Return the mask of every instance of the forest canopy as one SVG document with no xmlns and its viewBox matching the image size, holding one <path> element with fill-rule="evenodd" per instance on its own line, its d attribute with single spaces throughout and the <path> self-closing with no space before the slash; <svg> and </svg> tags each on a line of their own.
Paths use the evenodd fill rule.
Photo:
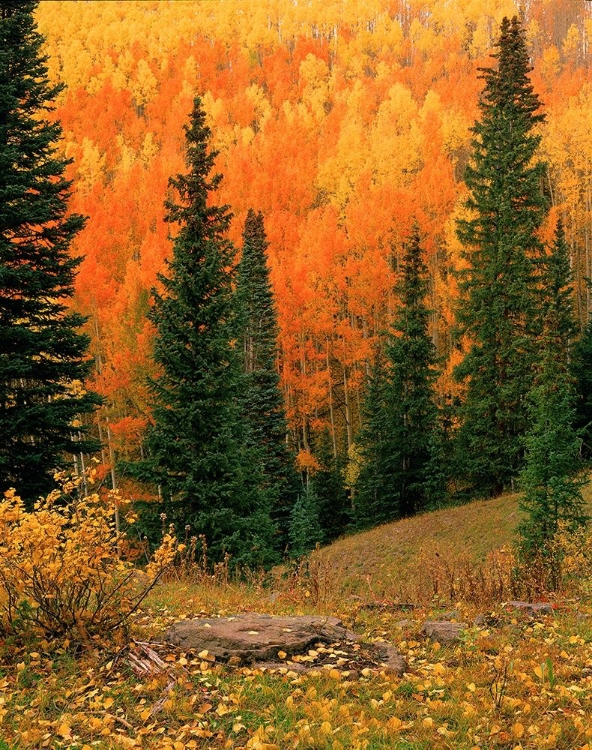
<svg viewBox="0 0 592 750">
<path fill-rule="evenodd" d="M 563 218 L 576 284 L 575 312 L 581 325 L 587 318 L 591 295 L 584 279 L 590 275 L 591 181 L 591 74 L 585 63 L 592 27 L 590 3 L 569 0 L 462 2 L 399 0 L 357 3 L 252 3 L 232 0 L 223 3 L 41 2 L 36 15 L 45 43 L 51 79 L 65 84 L 55 115 L 63 123 L 63 154 L 74 160 L 68 172 L 76 184 L 71 209 L 91 218 L 75 242 L 75 252 L 84 256 L 76 284 L 75 310 L 89 317 L 86 326 L 96 364 L 92 387 L 108 399 L 99 416 L 104 439 L 108 429 L 117 458 L 136 458 L 149 415 L 146 376 L 151 374 L 152 326 L 146 321 L 150 292 L 171 250 L 163 207 L 169 176 L 183 170 L 184 130 L 196 91 L 201 94 L 217 157 L 216 168 L 224 177 L 217 200 L 233 207 L 230 237 L 238 247 L 248 209 L 263 212 L 279 323 L 279 367 L 292 439 L 302 469 L 316 468 L 318 436 L 329 430 L 333 453 L 347 460 L 361 422 L 361 399 L 375 342 L 397 304 L 394 292 L 405 239 L 415 218 L 423 237 L 429 274 L 430 331 L 438 354 L 448 362 L 437 384 L 438 393 L 458 395 L 462 387 L 450 377 L 460 358 L 450 331 L 458 289 L 454 273 L 463 263 L 454 225 L 466 214 L 463 175 L 470 156 L 471 126 L 478 116 L 479 68 L 488 65 L 502 17 L 521 13 L 534 68 L 531 81 L 545 106 L 546 122 L 540 126 L 540 158 L 546 162 L 544 181 L 551 208 L 542 239 L 551 239 L 557 215 Z"/>
</svg>

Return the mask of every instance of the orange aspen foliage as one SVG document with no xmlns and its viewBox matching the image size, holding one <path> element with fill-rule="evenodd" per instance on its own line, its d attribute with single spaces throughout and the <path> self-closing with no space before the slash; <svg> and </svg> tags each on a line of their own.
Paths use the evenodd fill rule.
<svg viewBox="0 0 592 750">
<path fill-rule="evenodd" d="M 592 149 L 590 145 L 592 3 L 556 0 L 386 0 L 252 3 L 244 0 L 163 3 L 149 2 L 42 2 L 37 11 L 53 78 L 67 84 L 56 113 L 64 127 L 63 150 L 74 160 L 69 173 L 76 183 L 71 209 L 91 217 L 74 250 L 84 255 L 77 282 L 76 307 L 90 318 L 87 325 L 97 363 L 96 386 L 108 400 L 98 419 L 108 418 L 117 454 L 131 454 L 138 448 L 142 425 L 150 419 L 144 381 L 150 370 L 151 331 L 145 320 L 150 291 L 171 249 L 163 208 L 169 175 L 183 171 L 183 130 L 195 92 L 202 95 L 224 179 L 219 196 L 236 214 L 230 234 L 238 245 L 248 207 L 264 212 L 280 328 L 280 370 L 294 442 L 307 455 L 314 430 L 328 426 L 339 433 L 340 446 L 350 443 L 359 422 L 358 405 L 373 347 L 397 303 L 392 291 L 403 240 L 415 218 L 424 237 L 430 271 L 433 335 L 440 354 L 451 356 L 440 383 L 442 393 L 453 390 L 449 375 L 455 353 L 450 330 L 457 291 L 452 270 L 461 264 L 453 221 L 462 211 L 464 170 L 470 151 L 470 133 L 481 88 L 477 67 L 490 63 L 488 56 L 501 18 L 523 9 L 533 55 L 533 81 L 547 107 L 543 141 L 552 204 L 564 220 L 579 285 L 579 315 L 583 321 L 592 306 L 583 278 L 592 275 Z"/>
</svg>

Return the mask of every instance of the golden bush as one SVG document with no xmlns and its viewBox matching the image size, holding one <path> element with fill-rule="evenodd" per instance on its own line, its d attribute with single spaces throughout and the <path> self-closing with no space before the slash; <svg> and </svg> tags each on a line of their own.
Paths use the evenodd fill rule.
<svg viewBox="0 0 592 750">
<path fill-rule="evenodd" d="M 164 535 L 161 545 L 143 572 L 120 556 L 125 535 L 117 531 L 115 519 L 120 500 L 115 492 L 105 500 L 94 494 L 72 500 L 73 483 L 66 481 L 62 487 L 36 503 L 32 511 L 26 510 L 24 503 L 14 490 L 8 491 L 0 503 L 0 633 L 21 638 L 66 638 L 75 643 L 87 645 L 126 629 L 131 617 L 147 594 L 174 559 L 180 547 L 172 533 Z"/>
</svg>

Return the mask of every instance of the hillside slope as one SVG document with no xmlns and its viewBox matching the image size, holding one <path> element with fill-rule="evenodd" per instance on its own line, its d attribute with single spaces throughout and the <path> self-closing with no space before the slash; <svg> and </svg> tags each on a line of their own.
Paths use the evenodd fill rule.
<svg viewBox="0 0 592 750">
<path fill-rule="evenodd" d="M 326 577 L 339 578 L 339 586 L 343 594 L 392 598 L 398 598 L 414 589 L 420 590 L 430 570 L 439 568 L 443 573 L 453 575 L 462 570 L 467 571 L 486 561 L 488 555 L 495 550 L 510 546 L 515 538 L 515 530 L 520 518 L 519 495 L 515 493 L 431 512 L 385 525 L 343 538 L 313 554 L 313 564 Z M 592 515 L 592 488 L 589 484 L 583 491 Z"/>
</svg>

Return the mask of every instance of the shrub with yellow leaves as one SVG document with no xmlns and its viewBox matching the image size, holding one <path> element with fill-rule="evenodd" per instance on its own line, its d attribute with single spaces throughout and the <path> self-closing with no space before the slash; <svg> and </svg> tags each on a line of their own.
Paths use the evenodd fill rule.
<svg viewBox="0 0 592 750">
<path fill-rule="evenodd" d="M 0 504 L 0 633 L 21 639 L 44 638 L 67 638 L 73 643 L 88 646 L 100 639 L 125 630 L 133 614 L 160 577 L 173 561 L 180 547 L 172 534 L 166 534 L 145 571 L 141 571 L 130 562 L 121 558 L 121 543 L 125 535 L 117 531 L 115 519 L 119 498 L 108 498 L 106 503 L 97 493 L 72 500 L 73 482 L 65 480 L 62 487 L 36 503 L 32 513 L 26 510 L 23 502 L 14 490 L 8 490 Z"/>
<path fill-rule="evenodd" d="M 592 578 L 592 531 L 589 526 L 579 528 L 574 531 L 570 530 L 566 523 L 560 523 L 558 531 L 552 543 L 552 551 L 555 558 L 559 560 L 563 586 L 583 590 L 589 589 Z"/>
</svg>

